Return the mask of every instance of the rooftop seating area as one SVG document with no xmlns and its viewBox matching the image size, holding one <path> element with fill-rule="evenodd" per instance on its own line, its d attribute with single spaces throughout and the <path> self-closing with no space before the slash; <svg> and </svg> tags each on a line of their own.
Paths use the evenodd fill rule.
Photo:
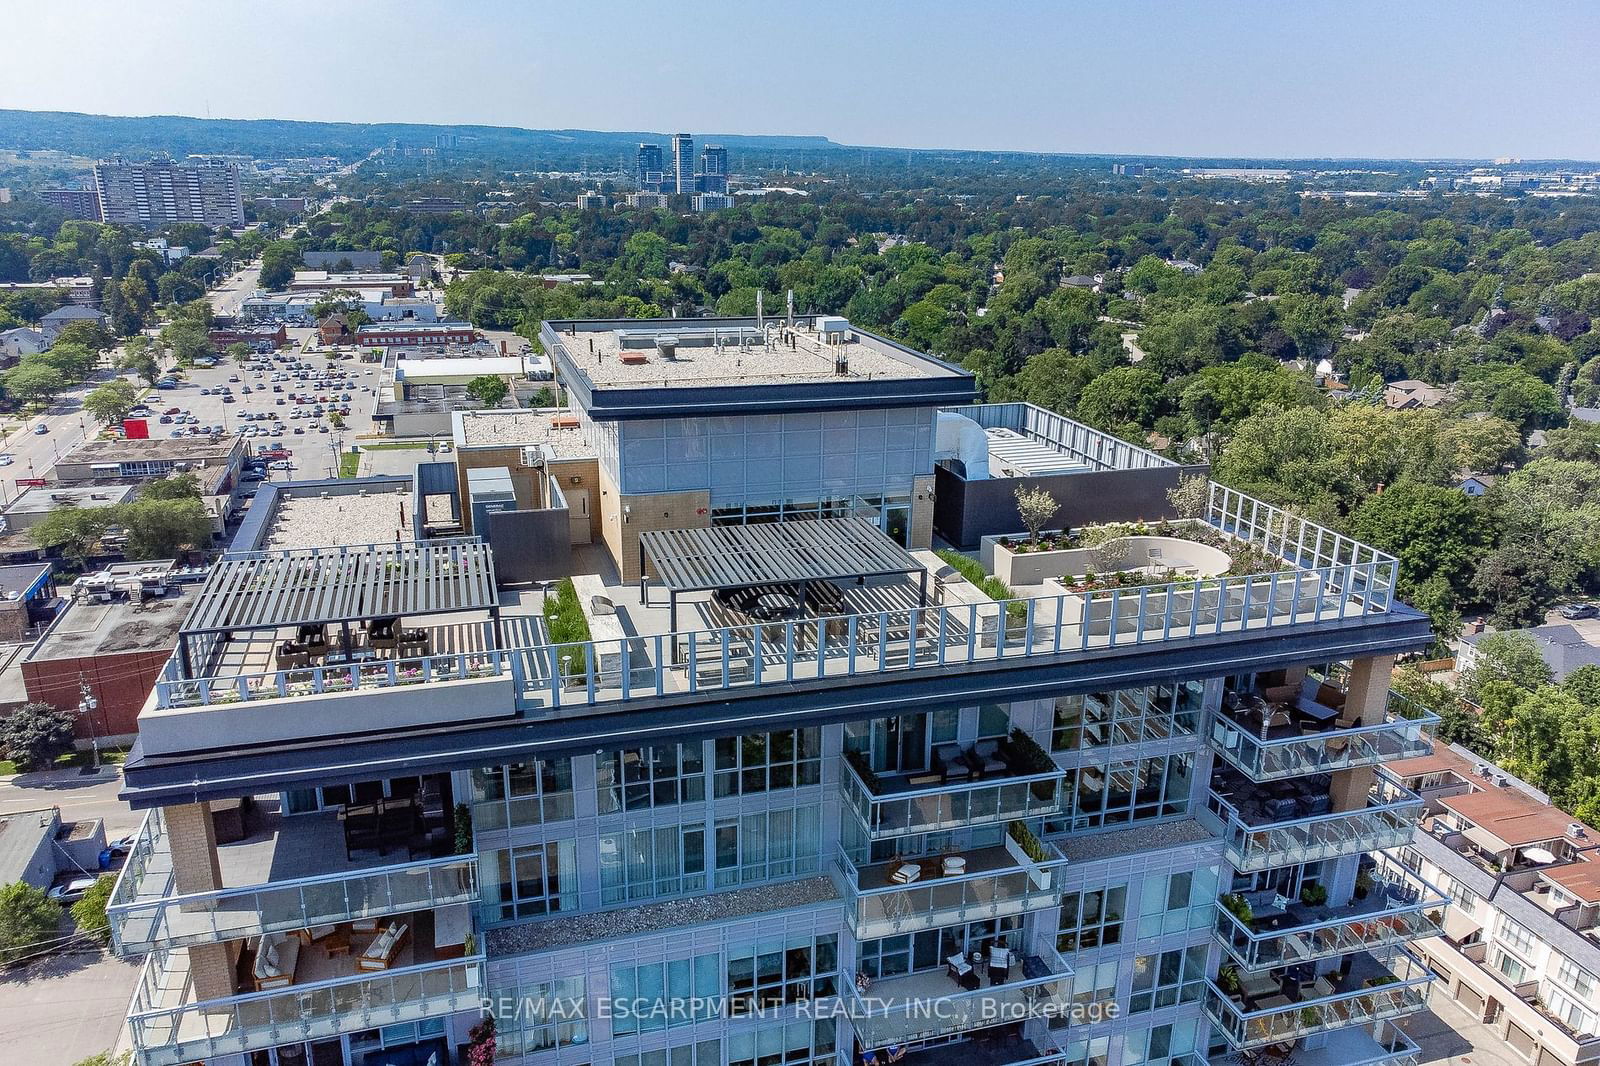
<svg viewBox="0 0 1600 1066">
<path fill-rule="evenodd" d="M 1387 962 L 1365 952 L 1349 955 L 1337 971 L 1320 975 L 1309 965 L 1272 973 L 1242 974 L 1224 967 L 1216 982 L 1209 982 L 1206 1011 L 1235 1048 L 1246 1049 L 1290 1042 L 1311 1034 L 1363 1025 L 1412 1013 L 1423 1008 L 1433 975 L 1416 957 L 1403 951 Z"/>
</svg>

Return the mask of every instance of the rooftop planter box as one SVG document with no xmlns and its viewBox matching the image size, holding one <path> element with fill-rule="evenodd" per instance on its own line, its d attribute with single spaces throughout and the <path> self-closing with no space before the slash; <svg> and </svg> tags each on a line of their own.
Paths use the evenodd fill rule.
<svg viewBox="0 0 1600 1066">
<path fill-rule="evenodd" d="M 1069 587 L 1115 587 L 1119 581 L 1083 581 L 1084 575 L 1135 572 L 1142 579 L 1179 580 L 1226 574 L 1234 563 L 1227 552 L 1184 535 L 1185 529 L 1164 524 L 1159 529 L 1114 536 L 1090 547 L 1081 533 L 1043 538 L 1037 547 L 1018 537 L 983 537 L 980 550 L 985 567 L 1011 587 L 1043 584 L 1054 579 Z M 1144 530 L 1150 527 L 1134 526 L 1129 530 Z"/>
</svg>

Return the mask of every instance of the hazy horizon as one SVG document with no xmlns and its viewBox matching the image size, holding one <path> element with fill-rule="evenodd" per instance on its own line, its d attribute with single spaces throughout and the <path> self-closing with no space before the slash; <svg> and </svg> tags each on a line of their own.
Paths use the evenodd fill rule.
<svg viewBox="0 0 1600 1066">
<path fill-rule="evenodd" d="M 1600 39 L 1600 10 L 1540 2 L 1508 12 L 1483 0 L 1388 5 L 1369 0 L 1282 6 L 1248 0 L 1075 7 L 1017 3 L 981 7 L 945 2 L 848 5 L 828 0 L 794 11 L 778 6 L 709 0 L 684 19 L 681 9 L 616 3 L 531 7 L 500 0 L 454 7 L 376 0 L 340 11 L 352 17 L 330 24 L 327 7 L 298 0 L 274 5 L 269 18 L 240 6 L 161 0 L 142 5 L 84 0 L 68 9 L 31 6 L 7 14 L 15 49 L 0 73 L 0 105 L 12 109 L 110 115 L 489 126 L 618 132 L 679 130 L 745 136 L 822 136 L 844 145 L 910 149 L 1275 159 L 1600 159 L 1600 101 L 1586 84 L 1590 46 Z M 62 78 L 63 51 L 73 60 L 70 78 Z"/>
</svg>

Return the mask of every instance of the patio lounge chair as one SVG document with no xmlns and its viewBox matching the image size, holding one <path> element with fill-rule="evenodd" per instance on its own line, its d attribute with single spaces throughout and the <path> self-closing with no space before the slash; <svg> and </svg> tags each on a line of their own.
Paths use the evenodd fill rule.
<svg viewBox="0 0 1600 1066">
<path fill-rule="evenodd" d="M 296 936 L 288 934 L 266 934 L 258 941 L 253 971 L 255 990 L 261 991 L 290 986 L 293 982 L 302 944 Z"/>
<path fill-rule="evenodd" d="M 388 925 L 356 960 L 357 970 L 364 972 L 379 972 L 392 967 L 398 954 L 409 938 L 410 926 L 401 922 Z"/>
</svg>

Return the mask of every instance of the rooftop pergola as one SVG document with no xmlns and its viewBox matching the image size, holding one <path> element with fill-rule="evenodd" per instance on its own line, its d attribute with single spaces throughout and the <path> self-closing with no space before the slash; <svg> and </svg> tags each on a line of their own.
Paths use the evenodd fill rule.
<svg viewBox="0 0 1600 1066">
<path fill-rule="evenodd" d="M 641 574 L 652 569 L 669 594 L 671 630 L 677 631 L 677 597 L 688 592 L 767 587 L 793 589 L 797 606 L 804 602 L 806 586 L 812 582 L 919 574 L 919 604 L 926 605 L 927 570 L 909 551 L 882 533 L 875 523 L 856 517 L 643 532 L 640 536 Z M 641 578 L 641 599 L 647 595 L 647 578 Z"/>
<path fill-rule="evenodd" d="M 296 626 L 348 625 L 365 620 L 487 611 L 498 630 L 498 601 L 492 556 L 487 544 L 460 539 L 256 553 L 225 558 L 214 566 L 179 632 L 179 658 L 185 676 L 191 676 L 193 644 L 200 638 Z"/>
</svg>

